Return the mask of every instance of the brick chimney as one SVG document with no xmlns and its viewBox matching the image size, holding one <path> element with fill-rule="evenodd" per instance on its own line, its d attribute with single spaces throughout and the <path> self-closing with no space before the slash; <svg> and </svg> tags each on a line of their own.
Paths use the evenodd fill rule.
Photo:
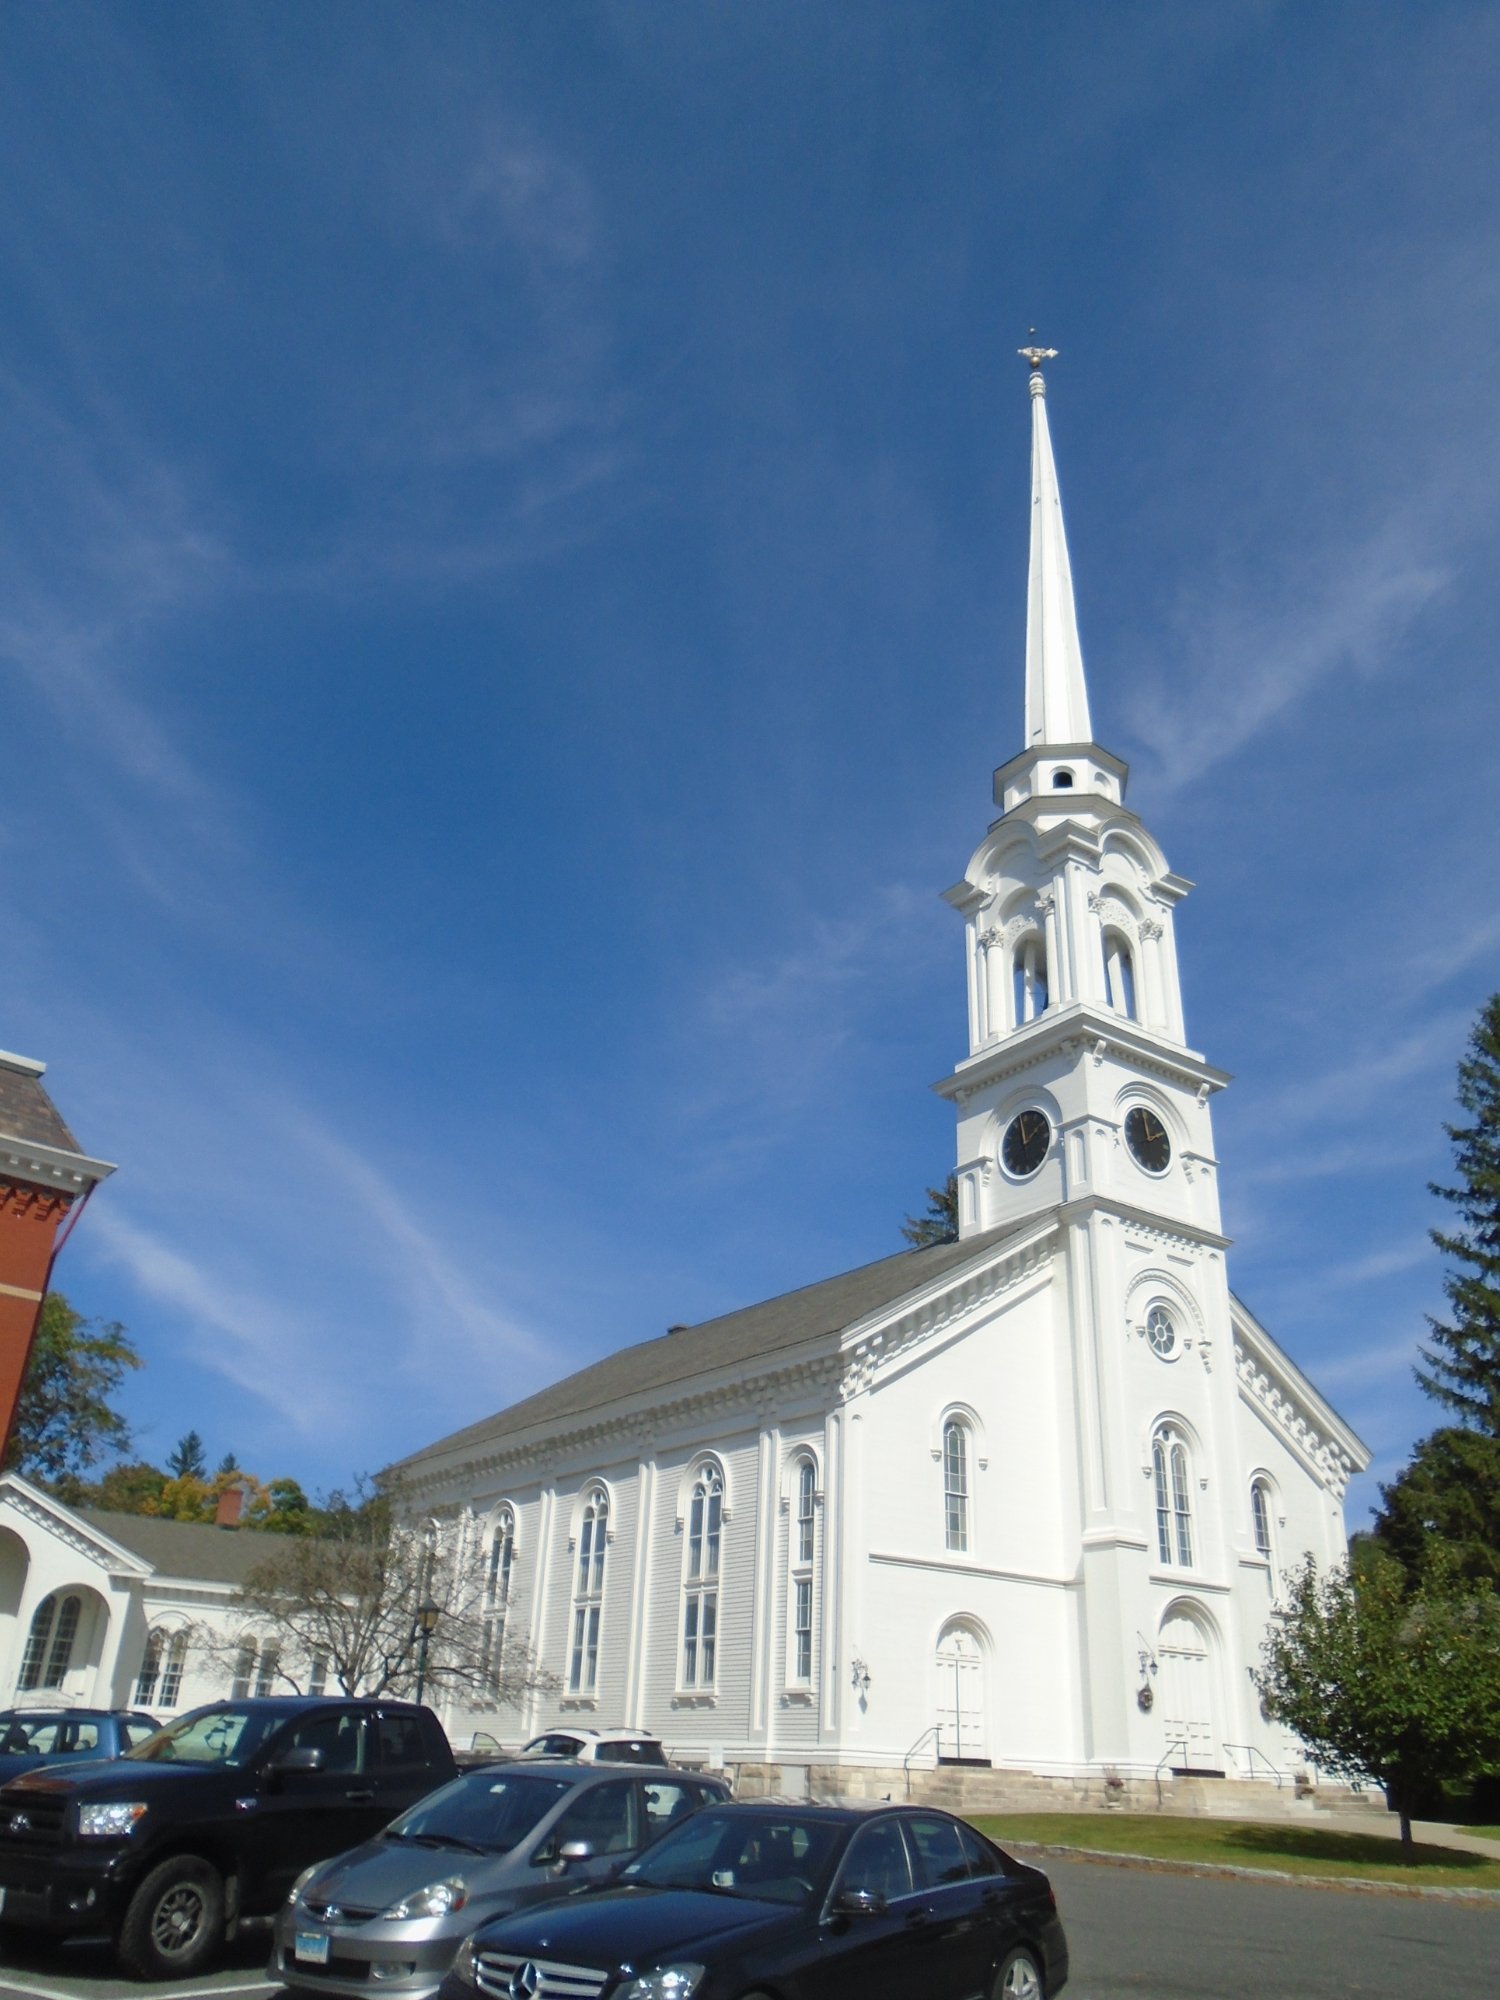
<svg viewBox="0 0 1500 2000">
<path fill-rule="evenodd" d="M 243 1484 L 236 1482 L 226 1487 L 218 1498 L 214 1526 L 232 1530 L 239 1527 L 247 1495 Z"/>
</svg>

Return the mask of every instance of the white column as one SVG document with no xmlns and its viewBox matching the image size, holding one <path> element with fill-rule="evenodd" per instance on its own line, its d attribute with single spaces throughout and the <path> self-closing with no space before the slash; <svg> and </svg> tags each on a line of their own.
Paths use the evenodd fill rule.
<svg viewBox="0 0 1500 2000">
<path fill-rule="evenodd" d="M 762 1734 L 765 1760 L 770 1760 L 774 1735 L 772 1689 L 776 1686 L 775 1659 L 777 1564 L 781 1438 L 779 1427 L 769 1419 L 763 1423 L 759 1436 L 756 1508 L 754 1607 L 752 1630 L 750 1719 L 752 1731 Z"/>
<path fill-rule="evenodd" d="M 627 1670 L 625 1692 L 625 1725 L 636 1729 L 645 1727 L 646 1690 L 645 1685 L 649 1619 L 651 1554 L 653 1545 L 651 1528 L 656 1498 L 656 1469 L 654 1457 L 645 1448 L 639 1453 L 636 1477 L 637 1519 L 631 1582 Z"/>
<path fill-rule="evenodd" d="M 842 1420 L 837 1410 L 826 1417 L 824 1439 L 824 1512 L 823 1533 L 824 1567 L 819 1668 L 821 1680 L 821 1734 L 825 1741 L 836 1741 L 839 1729 L 841 1689 L 846 1666 L 843 1656 L 844 1627 L 841 1612 L 843 1588 L 843 1483 Z"/>
</svg>

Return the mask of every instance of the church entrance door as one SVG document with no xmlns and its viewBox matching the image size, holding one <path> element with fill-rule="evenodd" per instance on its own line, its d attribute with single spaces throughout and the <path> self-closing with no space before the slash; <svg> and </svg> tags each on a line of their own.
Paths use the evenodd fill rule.
<svg viewBox="0 0 1500 2000">
<path fill-rule="evenodd" d="M 937 1689 L 937 1755 L 940 1762 L 988 1763 L 984 1705 L 984 1658 L 979 1639 L 969 1627 L 955 1624 L 941 1635 L 936 1657 Z"/>
<path fill-rule="evenodd" d="M 1215 1671 L 1211 1634 L 1190 1609 L 1176 1609 L 1163 1625 L 1160 1642 L 1162 1716 L 1166 1753 L 1173 1770 L 1223 1776 L 1223 1755 L 1215 1719 L 1214 1679 Z"/>
</svg>

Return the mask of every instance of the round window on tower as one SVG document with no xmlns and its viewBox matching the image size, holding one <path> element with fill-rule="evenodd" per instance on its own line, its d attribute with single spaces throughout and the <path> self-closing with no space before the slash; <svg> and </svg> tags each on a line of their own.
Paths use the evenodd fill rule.
<svg viewBox="0 0 1500 2000">
<path fill-rule="evenodd" d="M 1152 1306 L 1147 1315 L 1145 1330 L 1147 1342 L 1153 1353 L 1162 1360 L 1171 1360 L 1176 1358 L 1180 1351 L 1180 1342 L 1176 1326 L 1171 1314 L 1164 1305 L 1157 1303 Z"/>
</svg>

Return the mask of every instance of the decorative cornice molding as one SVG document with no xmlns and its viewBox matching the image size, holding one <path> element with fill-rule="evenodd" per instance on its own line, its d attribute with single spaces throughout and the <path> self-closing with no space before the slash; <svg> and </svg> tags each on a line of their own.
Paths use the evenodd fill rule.
<svg viewBox="0 0 1500 2000">
<path fill-rule="evenodd" d="M 61 1542 L 110 1575 L 150 1577 L 156 1574 L 153 1566 L 135 1554 L 90 1531 L 65 1507 L 48 1501 L 13 1476 L 0 1487 L 0 1505 L 8 1505 L 33 1526 Z"/>
<path fill-rule="evenodd" d="M 1313 1469 L 1331 1492 L 1341 1500 L 1350 1479 L 1358 1468 L 1348 1451 L 1317 1428 L 1303 1400 L 1292 1393 L 1288 1384 L 1279 1381 L 1249 1352 L 1241 1339 L 1234 1342 L 1235 1365 L 1243 1394 L 1294 1444 L 1303 1460 Z"/>
</svg>

